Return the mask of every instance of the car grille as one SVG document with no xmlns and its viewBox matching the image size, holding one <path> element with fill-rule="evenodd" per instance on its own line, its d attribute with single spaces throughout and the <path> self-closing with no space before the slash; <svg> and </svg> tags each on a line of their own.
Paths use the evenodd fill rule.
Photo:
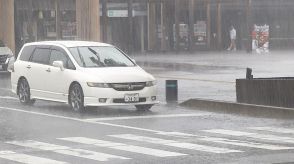
<svg viewBox="0 0 294 164">
<path fill-rule="evenodd" d="M 144 82 L 137 82 L 133 83 L 114 83 L 110 84 L 112 88 L 118 91 L 133 91 L 142 90 L 146 85 L 146 83 Z"/>
<path fill-rule="evenodd" d="M 134 103 L 132 102 L 124 102 L 126 101 L 122 98 L 118 98 L 120 99 L 113 99 L 113 103 Z M 139 102 L 146 102 L 146 98 L 139 98 Z"/>
<path fill-rule="evenodd" d="M 0 63 L 5 63 L 7 59 L 8 55 L 0 55 Z"/>
</svg>

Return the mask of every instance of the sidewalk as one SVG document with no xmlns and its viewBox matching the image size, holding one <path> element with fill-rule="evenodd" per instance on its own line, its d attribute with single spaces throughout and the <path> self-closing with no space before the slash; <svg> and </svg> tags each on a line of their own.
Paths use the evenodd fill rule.
<svg viewBox="0 0 294 164">
<path fill-rule="evenodd" d="M 179 100 L 184 101 L 190 98 L 212 99 L 215 100 L 236 101 L 235 86 L 235 79 L 240 78 L 245 78 L 246 74 L 246 68 L 249 67 L 253 69 L 253 77 L 289 77 L 294 76 L 294 51 L 272 51 L 267 54 L 256 54 L 254 53 L 250 54 L 241 51 L 231 52 L 224 51 L 222 52 L 196 52 L 192 54 L 171 54 L 167 53 L 163 54 L 139 54 L 131 56 L 135 59 L 137 63 L 157 78 L 159 83 L 159 93 L 165 93 L 165 85 L 164 83 L 166 79 L 176 79 L 179 83 Z M 161 101 L 165 100 L 165 94 L 160 94 Z"/>
</svg>

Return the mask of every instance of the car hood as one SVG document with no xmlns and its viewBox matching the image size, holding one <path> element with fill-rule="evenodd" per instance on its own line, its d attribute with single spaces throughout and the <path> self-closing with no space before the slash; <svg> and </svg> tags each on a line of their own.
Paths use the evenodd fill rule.
<svg viewBox="0 0 294 164">
<path fill-rule="evenodd" d="M 11 50 L 7 47 L 0 47 L 0 55 L 9 55 L 7 54 L 11 55 L 12 54 Z"/>
<path fill-rule="evenodd" d="M 96 81 L 90 81 L 92 82 L 96 82 L 115 83 L 136 82 L 140 82 L 151 81 L 155 80 L 153 76 L 146 72 L 141 68 L 137 66 L 135 67 L 111 67 L 91 68 L 82 68 L 82 70 L 81 71 L 89 77 L 90 75 L 91 79 Z"/>
</svg>

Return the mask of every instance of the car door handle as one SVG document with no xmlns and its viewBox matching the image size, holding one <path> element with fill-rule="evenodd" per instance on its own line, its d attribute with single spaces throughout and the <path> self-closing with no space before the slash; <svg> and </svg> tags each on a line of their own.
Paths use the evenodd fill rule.
<svg viewBox="0 0 294 164">
<path fill-rule="evenodd" d="M 51 72 L 51 69 L 49 68 L 45 71 L 50 72 Z"/>
<path fill-rule="evenodd" d="M 29 64 L 26 68 L 30 69 L 31 67 Z"/>
</svg>

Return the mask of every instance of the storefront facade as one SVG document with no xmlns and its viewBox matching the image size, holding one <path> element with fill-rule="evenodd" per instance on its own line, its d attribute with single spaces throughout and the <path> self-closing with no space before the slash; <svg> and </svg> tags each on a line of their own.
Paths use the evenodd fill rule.
<svg viewBox="0 0 294 164">
<path fill-rule="evenodd" d="M 294 43 L 294 21 L 292 21 L 294 14 L 294 1 L 290 0 L 0 0 L 0 21 L 6 23 L 1 23 L 0 28 L 0 39 L 17 52 L 24 43 L 33 41 L 50 40 L 88 40 L 101 41 L 113 44 L 128 52 L 140 52 L 149 51 L 153 52 L 166 51 L 185 51 L 214 50 L 222 50 L 226 49 L 229 43 L 229 29 L 232 24 L 237 32 L 237 49 L 250 51 L 252 47 L 253 27 L 258 26 L 265 26 L 269 28 L 269 45 L 270 49 L 283 48 L 292 48 Z"/>
</svg>

